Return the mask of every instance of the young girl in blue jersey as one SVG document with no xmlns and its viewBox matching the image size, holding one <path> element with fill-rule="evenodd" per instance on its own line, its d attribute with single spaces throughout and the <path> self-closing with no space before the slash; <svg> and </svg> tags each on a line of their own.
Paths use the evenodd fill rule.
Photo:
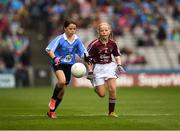
<svg viewBox="0 0 180 131">
<path fill-rule="evenodd" d="M 79 37 L 75 34 L 76 32 L 77 25 L 74 21 L 70 20 L 66 20 L 64 23 L 63 27 L 64 29 L 64 33 L 58 36 L 51 41 L 47 47 L 46 50 L 51 59 L 51 63 L 58 81 L 54 89 L 54 91 L 49 103 L 49 110 L 47 113 L 48 117 L 52 118 L 56 118 L 56 114 L 55 111 L 61 102 L 63 98 L 66 85 L 68 85 L 70 81 L 71 77 L 71 66 L 75 63 L 76 59 L 75 61 L 76 53 L 79 57 L 83 58 L 84 57 L 84 53 L 88 53 L 87 52 L 84 46 Z"/>
</svg>

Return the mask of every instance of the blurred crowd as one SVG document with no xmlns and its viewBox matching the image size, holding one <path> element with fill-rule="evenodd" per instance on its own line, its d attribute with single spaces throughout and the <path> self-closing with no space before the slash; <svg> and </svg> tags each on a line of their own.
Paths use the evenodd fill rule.
<svg viewBox="0 0 180 131">
<path fill-rule="evenodd" d="M 163 45 L 164 41 L 168 39 L 169 40 L 176 41 L 180 42 L 180 0 L 1 0 L 0 3 L 0 72 L 10 72 L 19 75 L 17 72 L 27 71 L 26 70 L 31 64 L 31 52 L 30 48 L 32 44 L 27 36 L 26 32 L 29 30 L 39 30 L 42 24 L 44 24 L 45 37 L 49 40 L 63 31 L 62 26 L 63 21 L 67 18 L 72 18 L 77 20 L 79 28 L 86 29 L 90 28 L 94 30 L 94 33 L 96 33 L 96 28 L 100 21 L 106 20 L 111 23 L 113 31 L 114 37 L 123 37 L 126 32 L 133 36 L 136 41 L 136 46 L 152 46 L 157 45 L 156 40 L 158 40 L 158 45 Z M 146 60 L 141 56 L 137 55 L 137 59 L 133 59 L 133 61 L 128 59 L 126 63 L 129 64 L 145 64 Z M 126 55 L 130 58 L 130 56 L 134 51 L 123 47 L 122 53 Z"/>
</svg>

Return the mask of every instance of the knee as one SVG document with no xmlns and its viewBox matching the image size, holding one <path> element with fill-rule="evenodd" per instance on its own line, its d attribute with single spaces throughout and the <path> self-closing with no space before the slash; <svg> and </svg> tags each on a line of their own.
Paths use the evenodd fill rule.
<svg viewBox="0 0 180 131">
<path fill-rule="evenodd" d="M 98 96 L 102 98 L 105 97 L 105 93 L 100 92 L 99 91 Z"/>
<path fill-rule="evenodd" d="M 105 97 L 105 92 L 107 92 L 103 89 L 105 88 L 100 87 L 102 88 L 99 87 L 94 89 L 96 90 L 95 91 L 98 95 L 98 96 L 102 98 L 103 97 Z"/>
<path fill-rule="evenodd" d="M 66 82 L 58 81 L 57 84 L 59 88 L 63 88 L 66 84 Z"/>
</svg>

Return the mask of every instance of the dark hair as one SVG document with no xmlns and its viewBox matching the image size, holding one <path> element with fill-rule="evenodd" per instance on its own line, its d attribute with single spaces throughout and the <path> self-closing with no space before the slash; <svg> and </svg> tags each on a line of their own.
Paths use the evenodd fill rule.
<svg viewBox="0 0 180 131">
<path fill-rule="evenodd" d="M 73 20 L 69 19 L 71 20 L 65 20 L 64 23 L 63 27 L 66 28 L 71 24 L 73 24 L 77 25 L 77 23 Z"/>
</svg>

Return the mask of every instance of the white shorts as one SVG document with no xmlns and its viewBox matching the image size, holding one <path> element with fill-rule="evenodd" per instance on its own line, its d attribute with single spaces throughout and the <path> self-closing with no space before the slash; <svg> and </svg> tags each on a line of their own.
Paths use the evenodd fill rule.
<svg viewBox="0 0 180 131">
<path fill-rule="evenodd" d="M 105 81 L 111 78 L 117 78 L 115 74 L 116 67 L 117 67 L 116 63 L 112 62 L 111 63 L 105 64 L 95 64 L 94 70 L 93 71 L 94 75 L 94 79 L 92 81 L 93 86 L 97 86 L 105 84 Z"/>
</svg>

